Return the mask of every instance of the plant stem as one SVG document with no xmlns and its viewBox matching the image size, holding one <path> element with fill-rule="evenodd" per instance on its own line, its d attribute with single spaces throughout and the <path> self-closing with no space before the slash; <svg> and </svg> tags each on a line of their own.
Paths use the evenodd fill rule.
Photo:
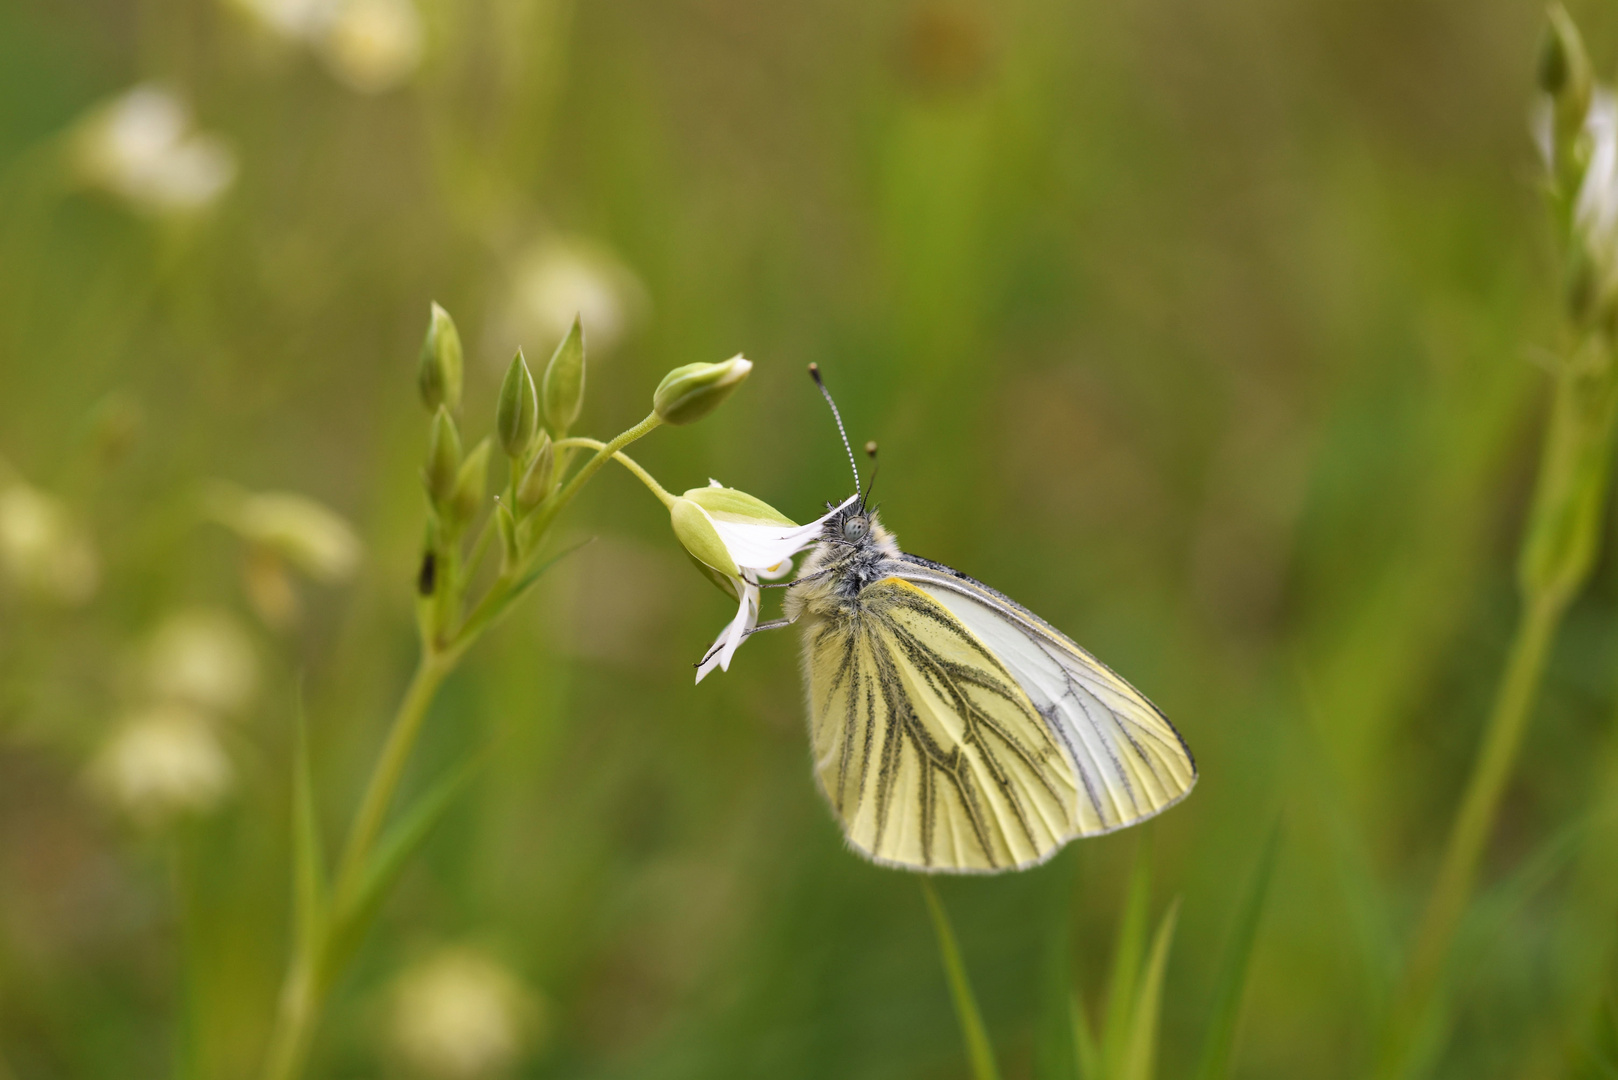
<svg viewBox="0 0 1618 1080">
<path fill-rule="evenodd" d="M 946 913 L 930 879 L 923 878 L 921 884 L 938 939 L 940 953 L 958 1020 L 971 1064 L 974 1080 L 998 1080 L 999 1074 L 992 1047 L 974 997 L 959 949 Z"/>
<path fill-rule="evenodd" d="M 432 599 L 436 612 L 431 633 L 424 633 L 420 660 L 397 710 L 355 816 L 336 874 L 330 910 L 341 913 L 359 887 L 433 699 L 446 677 L 503 606 L 532 561 L 531 548 L 520 565 L 506 566 L 466 619 L 459 619 L 465 583 L 482 555 L 493 526 L 486 522 L 463 576 L 458 535 L 443 545 L 447 566 Z M 328 969 L 333 925 L 328 921 L 308 939 L 298 943 L 285 979 L 263 1074 L 264 1080 L 295 1080 L 303 1073 L 326 990 L 340 972 Z M 527 536 L 536 542 L 582 487 L 617 451 L 661 425 L 655 412 L 605 445 L 593 442 L 598 452 L 536 510 Z"/>
<path fill-rule="evenodd" d="M 621 452 L 615 452 L 614 458 L 640 479 L 665 506 L 671 505 L 675 497 L 665 489 L 641 466 L 627 455 Z M 559 448 L 581 447 L 599 450 L 603 449 L 606 444 L 594 439 L 575 437 L 558 441 L 554 445 Z"/>
<path fill-rule="evenodd" d="M 622 433 L 606 444 L 600 444 L 596 454 L 582 466 L 567 483 L 538 509 L 533 530 L 535 535 L 542 534 L 558 513 L 566 507 L 582 485 L 622 449 L 661 425 L 662 421 L 654 411 L 636 425 Z"/>
<path fill-rule="evenodd" d="M 433 698 L 454 663 L 425 645 L 420 661 L 394 717 L 381 754 L 369 780 L 349 835 L 337 878 L 337 898 L 343 897 L 356 887 Z M 310 941 L 300 943 L 284 980 L 263 1080 L 294 1080 L 303 1073 L 327 984 L 337 973 L 325 971 L 329 924 Z"/>
<path fill-rule="evenodd" d="M 355 884 L 384 821 L 432 700 L 453 665 L 427 646 L 424 651 L 391 725 L 381 754 L 371 776 L 352 826 L 336 879 L 335 897 L 340 901 Z"/>
<path fill-rule="evenodd" d="M 660 426 L 662 422 L 655 412 L 605 444 L 592 440 L 577 440 L 579 445 L 592 444 L 600 449 L 559 489 L 550 495 L 535 511 L 532 517 L 520 523 L 525 558 L 518 564 L 505 568 L 464 621 L 460 630 L 446 650 L 446 655 L 453 661 L 485 629 L 496 614 L 502 610 L 510 593 L 529 568 L 539 539 L 585 483 L 623 448 Z M 576 442 L 570 438 L 556 444 Z"/>
<path fill-rule="evenodd" d="M 1474 888 L 1483 851 L 1492 832 L 1502 796 L 1514 766 L 1551 645 L 1568 601 L 1563 594 L 1542 594 L 1525 601 L 1483 740 L 1453 825 L 1441 866 L 1426 908 L 1392 1022 L 1379 1076 L 1402 1076 L 1417 1035 L 1429 1014 L 1453 940 Z"/>
</svg>

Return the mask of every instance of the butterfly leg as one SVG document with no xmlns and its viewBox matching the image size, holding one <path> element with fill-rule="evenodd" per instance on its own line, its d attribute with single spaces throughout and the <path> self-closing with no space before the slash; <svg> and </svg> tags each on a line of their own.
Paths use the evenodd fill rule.
<svg viewBox="0 0 1618 1080">
<path fill-rule="evenodd" d="M 759 624 L 744 632 L 746 637 L 761 631 L 771 630 L 785 628 L 793 625 L 796 620 L 793 618 L 783 618 Z"/>
<path fill-rule="evenodd" d="M 744 639 L 759 631 L 778 629 L 788 627 L 794 623 L 796 619 L 784 618 L 754 626 L 744 632 Z M 699 667 L 723 647 L 723 641 L 714 644 L 704 656 L 694 667 Z"/>
</svg>

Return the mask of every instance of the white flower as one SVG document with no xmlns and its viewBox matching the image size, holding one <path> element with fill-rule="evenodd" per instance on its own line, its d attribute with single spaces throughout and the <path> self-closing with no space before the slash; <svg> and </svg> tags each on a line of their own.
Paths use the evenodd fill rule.
<svg viewBox="0 0 1618 1080">
<path fill-rule="evenodd" d="M 688 490 L 670 506 L 674 530 L 686 549 L 739 603 L 737 615 L 723 631 L 698 667 L 697 683 L 716 667 L 725 671 L 740 645 L 757 624 L 761 597 L 759 581 L 779 578 L 791 572 L 791 557 L 817 541 L 825 522 L 853 502 L 855 496 L 809 524 L 798 526 L 761 501 L 711 480 L 709 488 Z"/>
<path fill-rule="evenodd" d="M 152 636 L 145 655 L 145 680 L 151 693 L 159 700 L 187 703 L 216 713 L 230 713 L 240 709 L 251 699 L 258 679 L 258 663 L 250 637 L 235 618 L 222 611 L 192 610 L 169 616 Z"/>
<path fill-rule="evenodd" d="M 1584 130 L 1588 143 L 1588 160 L 1574 205 L 1574 221 L 1592 258 L 1604 278 L 1610 279 L 1618 270 L 1618 101 L 1609 89 L 1599 88 L 1593 92 L 1584 123 Z"/>
<path fill-rule="evenodd" d="M 190 212 L 205 208 L 232 184 L 237 170 L 235 155 L 220 138 L 194 130 L 188 106 L 172 92 L 144 83 L 97 109 L 82 124 L 76 140 L 77 163 L 85 180 L 122 197 L 139 210 L 160 214 Z"/>
<path fill-rule="evenodd" d="M 100 562 L 90 538 L 73 520 L 66 507 L 54 497 L 20 482 L 0 490 L 0 570 L 15 583 L 38 595 L 70 606 L 82 604 L 94 594 L 100 582 Z"/>
<path fill-rule="evenodd" d="M 316 580 L 330 584 L 350 577 L 357 567 L 362 553 L 362 545 L 352 526 L 338 514 L 306 496 L 285 492 L 247 493 L 221 483 L 208 493 L 208 507 L 215 519 L 238 532 L 244 539 L 278 554 Z"/>
<path fill-rule="evenodd" d="M 235 0 L 236 4 L 253 15 L 268 29 L 285 38 L 296 40 L 314 40 L 322 29 L 330 22 L 337 0 Z"/>
<path fill-rule="evenodd" d="M 129 718 L 104 746 L 91 766 L 89 780 L 102 797 L 144 826 L 159 825 L 183 813 L 204 812 L 213 808 L 229 792 L 235 772 L 205 717 L 188 706 L 170 704 L 147 709 Z"/>
<path fill-rule="evenodd" d="M 349 87 L 363 93 L 378 93 L 395 88 L 409 79 L 419 66 L 423 47 L 423 31 L 420 16 L 411 0 L 345 0 L 323 28 L 320 45 L 332 72 Z"/>
<path fill-rule="evenodd" d="M 396 1053 L 418 1072 L 451 1080 L 470 1080 L 502 1071 L 514 1063 L 535 1024 L 536 1004 L 513 975 L 502 966 L 477 951 L 451 947 L 419 963 L 401 976 L 394 990 L 390 1035 Z"/>
<path fill-rule="evenodd" d="M 647 304 L 644 287 L 634 273 L 601 245 L 579 239 L 545 241 L 528 249 L 519 258 L 511 273 L 512 287 L 496 325 L 500 336 L 511 338 L 513 343 L 540 343 L 547 349 L 567 334 L 576 316 L 582 321 L 593 357 L 599 357 L 619 340 Z"/>
</svg>

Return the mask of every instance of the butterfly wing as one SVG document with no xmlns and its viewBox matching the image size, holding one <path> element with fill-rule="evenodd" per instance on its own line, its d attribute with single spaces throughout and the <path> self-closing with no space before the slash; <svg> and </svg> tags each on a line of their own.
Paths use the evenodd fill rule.
<svg viewBox="0 0 1618 1080">
<path fill-rule="evenodd" d="M 1080 789 L 1067 752 L 1012 672 L 942 603 L 916 584 L 890 577 L 867 586 L 848 610 L 815 616 L 807 625 L 804 654 L 817 778 L 851 845 L 877 862 L 918 870 L 988 872 L 1029 866 L 1050 856 L 1079 829 Z"/>
<path fill-rule="evenodd" d="M 1082 794 L 1077 807 L 1077 835 L 1092 835 L 1122 828 L 1155 815 L 1185 797 L 1198 777 L 1191 753 L 1173 726 L 1142 694 L 1048 623 L 993 589 L 947 567 L 906 554 L 902 557 L 900 577 L 946 609 L 975 636 L 1013 677 L 1073 762 Z"/>
</svg>

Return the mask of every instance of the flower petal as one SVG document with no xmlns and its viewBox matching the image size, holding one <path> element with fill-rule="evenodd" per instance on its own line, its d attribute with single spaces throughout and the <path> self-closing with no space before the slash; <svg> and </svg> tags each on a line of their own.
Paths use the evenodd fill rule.
<svg viewBox="0 0 1618 1080">
<path fill-rule="evenodd" d="M 825 522 L 856 500 L 852 495 L 848 500 L 823 516 L 805 525 L 791 528 L 772 524 L 746 524 L 710 518 L 722 541 L 739 567 L 756 569 L 776 566 L 812 543 L 818 538 Z"/>
<path fill-rule="evenodd" d="M 760 591 L 756 582 L 744 578 L 735 580 L 741 598 L 737 615 L 719 636 L 699 666 L 696 675 L 696 682 L 700 683 L 716 666 L 727 671 L 731 659 L 748 633 L 757 623 L 760 605 Z"/>
</svg>

